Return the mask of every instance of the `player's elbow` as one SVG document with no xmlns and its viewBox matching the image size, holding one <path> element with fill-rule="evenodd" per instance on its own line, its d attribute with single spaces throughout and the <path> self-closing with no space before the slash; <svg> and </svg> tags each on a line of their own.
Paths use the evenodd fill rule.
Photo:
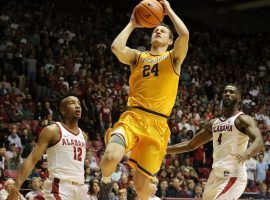
<svg viewBox="0 0 270 200">
<path fill-rule="evenodd" d="M 117 46 L 113 43 L 111 46 L 111 51 L 115 54 L 117 54 L 117 50 L 118 50 Z"/>
<path fill-rule="evenodd" d="M 186 30 L 182 31 L 181 36 L 182 37 L 190 38 L 189 37 L 189 32 L 187 28 Z"/>
</svg>

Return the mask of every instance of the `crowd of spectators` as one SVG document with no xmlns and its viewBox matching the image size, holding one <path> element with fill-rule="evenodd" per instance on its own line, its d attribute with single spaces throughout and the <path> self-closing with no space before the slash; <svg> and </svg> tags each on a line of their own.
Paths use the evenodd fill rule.
<svg viewBox="0 0 270 200">
<path fill-rule="evenodd" d="M 11 1 L 1 2 L 0 11 L 0 145 L 0 162 L 2 186 L 0 193 L 1 200 L 3 193 L 8 193 L 13 182 L 7 172 L 19 170 L 25 158 L 29 155 L 35 144 L 42 128 L 53 123 L 56 117 L 54 109 L 50 102 L 50 94 L 55 91 L 69 91 L 76 94 L 82 102 L 83 114 L 79 125 L 89 136 L 85 165 L 85 183 L 89 185 L 89 199 L 96 199 L 99 192 L 99 181 L 101 177 L 99 161 L 104 152 L 103 136 L 107 128 L 111 127 L 125 109 L 129 90 L 128 79 L 130 72 L 129 67 L 122 64 L 114 57 L 110 50 L 110 46 L 114 38 L 128 21 L 130 13 L 116 12 L 104 2 L 92 0 L 88 1 L 69 1 L 70 5 L 66 4 L 64 10 L 59 4 L 48 1 L 36 3 L 32 1 Z M 254 35 L 239 35 L 224 31 L 206 28 L 196 28 L 196 24 L 187 20 L 186 24 L 190 29 L 190 45 L 188 55 L 182 67 L 177 99 L 171 115 L 168 121 L 171 131 L 170 144 L 186 141 L 191 139 L 199 128 L 207 121 L 220 115 L 222 104 L 220 93 L 225 83 L 236 83 L 241 86 L 243 100 L 242 109 L 257 120 L 260 129 L 267 149 L 256 157 L 247 160 L 248 184 L 245 192 L 257 193 L 258 198 L 270 198 L 270 173 L 268 169 L 270 162 L 270 84 L 269 78 L 270 66 L 270 36 L 262 33 Z M 210 142 L 191 153 L 168 156 L 164 159 L 156 181 L 157 191 L 151 198 L 155 199 L 155 195 L 162 199 L 166 197 L 197 198 L 201 197 L 211 167 L 212 157 L 212 147 Z M 138 199 L 134 190 L 134 170 L 127 167 L 126 158 L 119 165 L 112 177 L 115 183 L 112 192 L 112 199 Z M 22 191 L 27 199 L 34 199 L 34 196 L 42 196 L 42 183 L 48 176 L 46 154 L 40 160 L 24 185 L 24 189 L 32 188 L 32 191 Z M 150 33 L 147 29 L 134 32 L 129 42 L 129 46 L 143 50 L 148 49 L 150 42 Z M 74 10 L 80 11 L 80 15 L 76 15 Z"/>
</svg>

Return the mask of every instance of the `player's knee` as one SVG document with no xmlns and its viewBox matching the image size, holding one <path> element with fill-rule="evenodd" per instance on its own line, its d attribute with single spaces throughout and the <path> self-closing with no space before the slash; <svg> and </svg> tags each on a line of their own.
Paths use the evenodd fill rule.
<svg viewBox="0 0 270 200">
<path fill-rule="evenodd" d="M 106 165 L 107 164 L 118 164 L 118 162 L 120 162 L 122 158 L 117 153 L 116 151 L 106 151 L 102 158 L 103 162 L 102 160 L 102 164 Z"/>
</svg>

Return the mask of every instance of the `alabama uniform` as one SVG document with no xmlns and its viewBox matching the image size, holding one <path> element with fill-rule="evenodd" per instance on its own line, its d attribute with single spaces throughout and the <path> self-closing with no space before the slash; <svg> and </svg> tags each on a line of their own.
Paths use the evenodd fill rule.
<svg viewBox="0 0 270 200">
<path fill-rule="evenodd" d="M 87 199 L 87 195 L 88 187 L 84 183 L 84 163 L 86 151 L 86 142 L 83 133 L 80 128 L 76 134 L 66 129 L 60 122 L 56 122 L 56 124 L 59 128 L 60 136 L 60 140 L 54 145 L 48 148 L 46 152 L 48 161 L 49 178 L 44 182 L 44 186 L 45 194 L 44 196 L 46 200 L 83 200 Z"/>
<path fill-rule="evenodd" d="M 247 177 L 246 168 L 244 163 L 240 164 L 235 160 L 235 154 L 241 154 L 247 149 L 249 137 L 245 134 L 239 131 L 235 125 L 235 121 L 238 116 L 244 114 L 243 112 L 240 112 L 235 115 L 225 120 L 218 119 L 214 122 L 212 127 L 213 139 L 213 160 L 212 171 L 207 182 L 203 196 L 203 200 L 235 200 L 239 198 L 245 189 L 247 181 Z"/>
</svg>

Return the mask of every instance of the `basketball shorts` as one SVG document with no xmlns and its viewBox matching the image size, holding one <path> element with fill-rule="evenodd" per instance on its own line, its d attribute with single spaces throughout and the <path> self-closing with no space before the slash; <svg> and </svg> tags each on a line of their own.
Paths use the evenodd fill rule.
<svg viewBox="0 0 270 200">
<path fill-rule="evenodd" d="M 83 184 L 78 185 L 67 181 L 63 181 L 54 179 L 53 180 L 47 179 L 44 183 L 43 190 L 44 188 L 44 196 L 45 200 L 89 200 L 89 197 L 87 193 L 88 191 L 88 186 Z"/>
<path fill-rule="evenodd" d="M 246 187 L 247 181 L 247 176 L 235 177 L 221 177 L 216 175 L 212 169 L 212 172 L 211 172 L 204 190 L 203 196 L 202 200 L 237 200 L 241 196 L 244 191 Z"/>
<path fill-rule="evenodd" d="M 167 146 L 170 134 L 170 131 L 167 122 L 167 118 L 153 114 L 137 109 L 132 109 L 125 112 L 121 115 L 119 120 L 112 129 L 108 129 L 105 138 L 105 143 L 108 143 L 112 135 L 116 135 L 120 137 L 124 142 L 126 148 L 126 152 L 131 152 L 130 157 L 128 162 L 130 166 L 134 168 L 139 172 L 152 179 L 156 176 L 160 168 L 163 159 L 166 153 Z"/>
</svg>

